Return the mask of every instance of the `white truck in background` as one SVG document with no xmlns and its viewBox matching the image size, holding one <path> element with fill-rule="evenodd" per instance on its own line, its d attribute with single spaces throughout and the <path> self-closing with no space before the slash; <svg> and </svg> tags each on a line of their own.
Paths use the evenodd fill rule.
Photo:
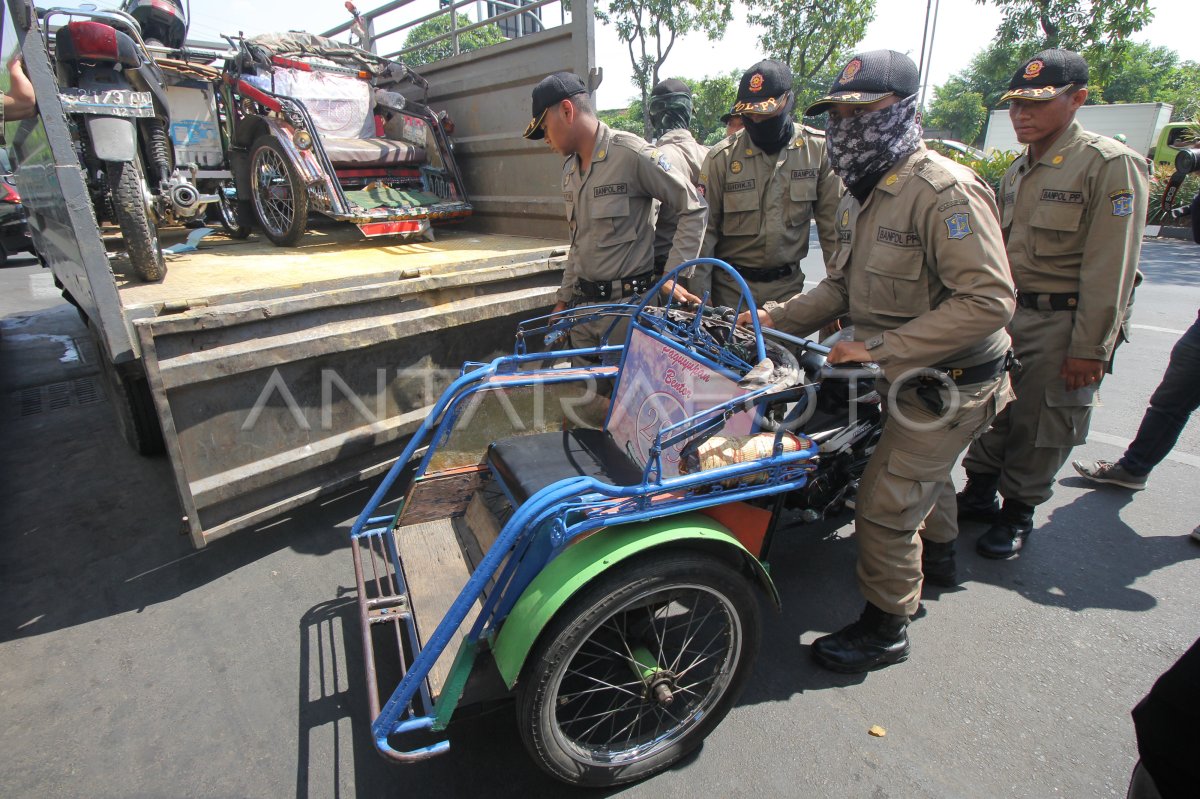
<svg viewBox="0 0 1200 799">
<path fill-rule="evenodd" d="M 1184 122 L 1170 123 L 1174 106 L 1166 103 L 1133 103 L 1129 104 L 1110 104 L 1086 105 L 1079 109 L 1076 118 L 1084 129 L 1110 137 L 1123 134 L 1129 147 L 1145 155 L 1156 164 L 1173 164 L 1182 142 L 1188 140 L 1191 124 Z M 1019 152 L 1025 148 L 1018 141 L 1007 108 L 990 112 L 983 148 L 985 152 Z"/>
</svg>

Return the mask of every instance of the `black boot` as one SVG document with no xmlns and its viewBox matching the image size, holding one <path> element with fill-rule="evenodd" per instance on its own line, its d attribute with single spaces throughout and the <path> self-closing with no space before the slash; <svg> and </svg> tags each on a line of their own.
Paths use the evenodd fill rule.
<svg viewBox="0 0 1200 799">
<path fill-rule="evenodd" d="M 859 619 L 836 633 L 820 637 L 814 641 L 811 648 L 814 657 L 821 666 L 840 673 L 859 673 L 879 669 L 906 660 L 911 652 L 906 629 L 909 620 L 906 616 L 888 614 L 868 602 Z"/>
<path fill-rule="evenodd" d="M 997 520 L 985 534 L 978 539 L 976 548 L 978 553 L 985 557 L 996 559 L 1008 559 L 1014 557 L 1022 548 L 1032 529 L 1033 513 L 1033 506 L 1012 500 L 1006 498 Z"/>
<path fill-rule="evenodd" d="M 954 541 L 946 542 L 934 542 L 923 540 L 922 567 L 924 582 L 943 587 L 954 587 L 958 585 L 956 567 Z"/>
<path fill-rule="evenodd" d="M 996 474 L 976 473 L 968 471 L 966 484 L 963 490 L 956 495 L 959 521 L 971 521 L 989 523 L 995 522 L 1000 511 L 1000 505 L 997 495 L 1000 476 Z"/>
</svg>

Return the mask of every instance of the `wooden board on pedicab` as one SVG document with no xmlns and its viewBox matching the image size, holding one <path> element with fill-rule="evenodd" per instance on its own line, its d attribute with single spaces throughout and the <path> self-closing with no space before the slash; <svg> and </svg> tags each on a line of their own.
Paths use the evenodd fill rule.
<svg viewBox="0 0 1200 799">
<path fill-rule="evenodd" d="M 408 597 L 422 647 L 429 640 L 468 580 L 470 572 L 450 518 L 397 527 L 393 532 L 408 591 Z M 428 676 L 431 695 L 436 701 L 449 674 L 462 637 L 476 620 L 481 605 L 476 599 L 458 631 L 438 658 Z"/>
</svg>

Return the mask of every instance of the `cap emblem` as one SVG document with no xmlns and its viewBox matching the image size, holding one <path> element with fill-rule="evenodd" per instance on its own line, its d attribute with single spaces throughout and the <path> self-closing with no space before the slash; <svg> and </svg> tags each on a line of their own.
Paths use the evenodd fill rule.
<svg viewBox="0 0 1200 799">
<path fill-rule="evenodd" d="M 755 73 L 751 78 L 748 85 L 749 90 L 754 93 L 760 92 L 764 85 L 764 76 L 760 73 Z"/>
<path fill-rule="evenodd" d="M 861 69 L 862 63 L 860 59 L 856 58 L 850 61 L 844 69 L 842 75 L 839 79 L 839 84 L 845 84 L 854 79 Z"/>
<path fill-rule="evenodd" d="M 1039 59 L 1035 59 L 1027 64 L 1023 74 L 1023 78 L 1028 79 L 1033 79 L 1038 77 L 1045 66 L 1043 61 Z"/>
</svg>

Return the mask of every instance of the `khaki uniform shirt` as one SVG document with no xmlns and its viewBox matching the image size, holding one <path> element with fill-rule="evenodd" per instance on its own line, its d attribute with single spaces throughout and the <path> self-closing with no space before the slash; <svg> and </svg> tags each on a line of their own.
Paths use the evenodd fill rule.
<svg viewBox="0 0 1200 799">
<path fill-rule="evenodd" d="M 808 252 L 810 223 L 815 216 L 826 264 L 830 263 L 837 241 L 833 217 L 842 187 L 829 162 L 823 134 L 800 125 L 791 143 L 773 156 L 756 147 L 743 129 L 712 147 L 701 172 L 700 184 L 709 206 L 708 224 L 701 256 L 718 258 L 736 266 L 757 269 L 768 269 L 789 265 L 797 267 Z"/>
<path fill-rule="evenodd" d="M 873 358 L 893 383 L 911 369 L 930 367 L 966 367 L 985 363 L 1004 354 L 1011 343 L 1005 327 L 1015 311 L 1015 296 L 991 189 L 969 169 L 921 146 L 899 162 L 878 182 L 863 204 L 846 191 L 837 210 L 838 249 L 828 269 L 830 275 L 815 288 L 784 303 L 766 303 L 765 308 L 779 329 L 807 334 L 849 312 L 857 340 L 864 341 Z"/>
<path fill-rule="evenodd" d="M 1148 186 L 1146 160 L 1122 143 L 1084 130 L 1074 121 L 1039 162 L 1030 164 L 1028 150 L 1016 159 L 1005 174 L 1000 199 L 1001 218 L 1015 285 L 1021 293 L 1079 293 L 1068 357 L 1106 361 L 1111 357 L 1135 283 L 1148 202 Z"/>
<path fill-rule="evenodd" d="M 612 130 L 601 121 L 590 168 L 584 173 L 578 156 L 572 155 L 564 164 L 562 186 L 569 225 L 571 244 L 557 301 L 570 302 L 575 292 L 577 278 L 608 282 L 653 271 L 653 232 L 651 228 L 651 203 L 656 199 L 677 213 L 677 224 L 666 268 L 670 269 L 697 256 L 704 232 L 705 210 L 694 188 L 666 156 L 634 134 Z"/>
<path fill-rule="evenodd" d="M 698 186 L 702 165 L 709 152 L 709 148 L 695 141 L 690 131 L 683 129 L 676 129 L 667 132 L 656 141 L 656 148 L 668 157 L 674 168 L 680 171 L 693 186 Z M 670 252 L 677 223 L 677 212 L 664 206 L 659 211 L 655 229 L 654 253 L 656 259 L 664 257 Z"/>
</svg>

